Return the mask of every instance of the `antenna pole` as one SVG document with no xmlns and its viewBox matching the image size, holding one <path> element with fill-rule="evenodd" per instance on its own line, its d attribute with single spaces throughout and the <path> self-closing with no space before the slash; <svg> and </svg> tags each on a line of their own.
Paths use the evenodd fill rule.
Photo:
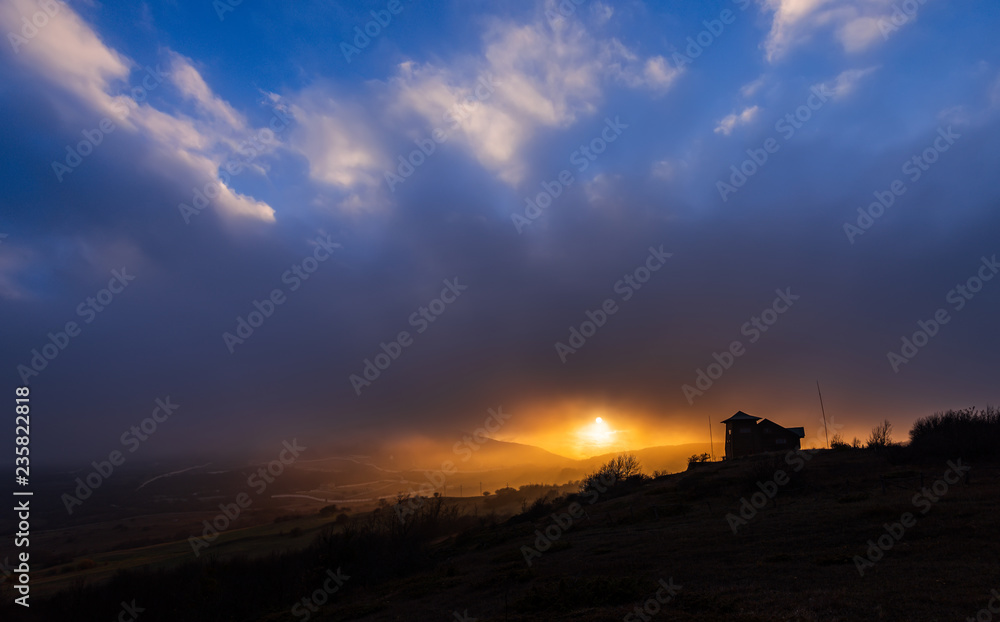
<svg viewBox="0 0 1000 622">
<path fill-rule="evenodd" d="M 830 449 L 826 416 L 825 415 L 825 409 L 823 403 L 820 387 L 818 380 L 817 381 L 817 390 L 819 395 L 819 399 L 821 404 L 821 409 L 823 416 L 824 428 L 826 439 L 827 448 Z"/>
<path fill-rule="evenodd" d="M 712 427 L 711 416 L 708 417 L 709 421 L 710 441 L 710 445 L 712 454 L 712 458 L 713 462 L 715 461 L 714 448 L 714 442 L 712 432 Z"/>
</svg>

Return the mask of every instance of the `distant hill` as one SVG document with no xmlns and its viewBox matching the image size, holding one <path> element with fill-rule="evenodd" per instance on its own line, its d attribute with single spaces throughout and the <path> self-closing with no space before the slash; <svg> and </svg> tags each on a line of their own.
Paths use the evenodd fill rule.
<svg viewBox="0 0 1000 622">
<path fill-rule="evenodd" d="M 568 458 L 528 444 L 488 439 L 482 443 L 452 444 L 426 442 L 388 446 L 368 456 L 335 456 L 307 461 L 301 466 L 337 474 L 337 483 L 381 481 L 396 481 L 401 492 L 416 487 L 429 480 L 427 474 L 441 471 L 450 462 L 454 471 L 445 479 L 449 494 L 454 494 L 457 487 L 466 494 L 473 490 L 477 495 L 481 483 L 484 490 L 535 483 L 558 484 L 581 479 L 621 452 L 614 452 L 583 459 Z M 680 472 L 686 469 L 688 456 L 710 451 L 709 445 L 697 443 L 651 447 L 629 451 L 638 457 L 645 473 L 650 474 L 654 471 Z"/>
</svg>

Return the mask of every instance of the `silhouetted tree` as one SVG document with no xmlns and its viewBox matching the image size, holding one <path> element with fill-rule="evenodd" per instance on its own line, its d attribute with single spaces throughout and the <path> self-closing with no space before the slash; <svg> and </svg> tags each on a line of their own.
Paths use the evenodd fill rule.
<svg viewBox="0 0 1000 622">
<path fill-rule="evenodd" d="M 867 442 L 867 448 L 872 449 L 881 449 L 891 445 L 891 435 L 892 425 L 887 419 L 875 426 L 872 430 L 869 438 Z"/>
<path fill-rule="evenodd" d="M 637 457 L 632 454 L 620 454 L 603 465 L 599 469 L 584 480 L 581 486 L 581 491 L 598 490 L 607 489 L 627 480 L 637 480 L 643 478 L 640 462 Z"/>
</svg>

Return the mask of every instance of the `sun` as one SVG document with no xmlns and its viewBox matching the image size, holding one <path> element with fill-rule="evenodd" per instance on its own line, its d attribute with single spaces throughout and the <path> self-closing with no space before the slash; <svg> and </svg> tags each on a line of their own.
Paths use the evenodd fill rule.
<svg viewBox="0 0 1000 622">
<path fill-rule="evenodd" d="M 592 423 L 583 427 L 580 431 L 579 435 L 584 446 L 590 449 L 604 450 L 614 443 L 616 433 L 601 416 L 597 416 Z"/>
</svg>

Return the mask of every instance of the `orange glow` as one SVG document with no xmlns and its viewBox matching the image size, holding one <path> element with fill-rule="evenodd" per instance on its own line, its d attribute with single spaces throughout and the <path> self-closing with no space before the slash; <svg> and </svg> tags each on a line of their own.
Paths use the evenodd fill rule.
<svg viewBox="0 0 1000 622">
<path fill-rule="evenodd" d="M 604 421 L 602 417 L 598 416 L 593 423 L 584 427 L 577 431 L 578 447 L 586 453 L 590 450 L 594 453 L 605 453 L 612 450 L 614 447 L 617 435 L 617 431 L 612 429 L 607 422 Z"/>
<path fill-rule="evenodd" d="M 562 456 L 578 459 L 657 446 L 701 442 L 700 430 L 695 430 L 686 420 L 680 425 L 677 417 L 669 417 L 666 413 L 648 410 L 641 405 L 598 399 L 565 399 L 527 404 L 510 405 L 511 420 L 497 436 L 498 439 L 532 445 Z M 702 435 L 707 437 L 707 429 Z"/>
</svg>

